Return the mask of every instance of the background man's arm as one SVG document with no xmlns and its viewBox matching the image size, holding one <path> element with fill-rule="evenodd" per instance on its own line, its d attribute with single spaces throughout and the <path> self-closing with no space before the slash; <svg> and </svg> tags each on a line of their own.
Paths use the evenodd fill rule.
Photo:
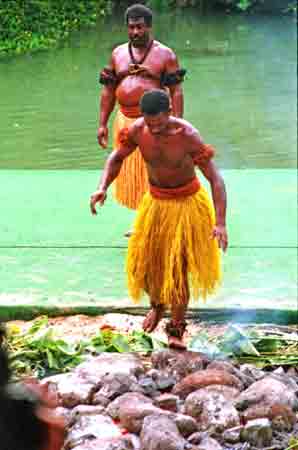
<svg viewBox="0 0 298 450">
<path fill-rule="evenodd" d="M 116 84 L 108 83 L 103 85 L 101 92 L 99 103 L 99 123 L 97 137 L 98 135 L 98 142 L 101 147 L 106 148 L 108 144 L 108 121 L 111 114 L 115 106 L 116 101 L 116 97 L 115 93 L 116 89 Z M 113 55 L 108 68 L 111 72 L 114 70 Z"/>
<path fill-rule="evenodd" d="M 182 86 L 181 82 L 170 86 L 169 87 L 169 91 L 171 99 L 172 109 L 172 114 L 177 117 L 183 117 L 184 109 L 184 99 Z M 168 74 L 175 73 L 180 68 L 179 65 L 178 60 L 175 54 L 171 51 L 167 64 L 166 71 Z"/>
</svg>

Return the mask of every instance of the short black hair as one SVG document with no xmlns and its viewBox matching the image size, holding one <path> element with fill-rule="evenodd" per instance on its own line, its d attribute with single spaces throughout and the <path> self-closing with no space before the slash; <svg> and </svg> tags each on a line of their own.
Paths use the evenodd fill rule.
<svg viewBox="0 0 298 450">
<path fill-rule="evenodd" d="M 163 112 L 170 112 L 170 102 L 168 94 L 164 91 L 160 89 L 154 89 L 144 93 L 140 101 L 140 108 L 143 114 L 152 115 L 156 115 Z"/>
<path fill-rule="evenodd" d="M 143 18 L 145 23 L 148 27 L 152 26 L 153 13 L 152 12 L 149 8 L 144 5 L 140 4 L 135 4 L 129 7 L 128 7 L 125 13 L 125 21 L 127 26 L 130 19 L 134 20 Z"/>
</svg>

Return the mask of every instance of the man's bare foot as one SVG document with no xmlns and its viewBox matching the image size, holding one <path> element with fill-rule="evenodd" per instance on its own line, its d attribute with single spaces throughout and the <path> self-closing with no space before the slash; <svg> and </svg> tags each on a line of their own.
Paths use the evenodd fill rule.
<svg viewBox="0 0 298 450">
<path fill-rule="evenodd" d="M 123 236 L 128 238 L 132 236 L 133 232 L 133 230 L 129 230 L 124 234 L 125 235 Z"/>
<path fill-rule="evenodd" d="M 153 331 L 156 327 L 162 318 L 164 312 L 164 308 L 159 306 L 155 308 L 153 307 L 146 316 L 146 317 L 143 322 L 142 326 L 144 331 L 149 333 Z"/>
<path fill-rule="evenodd" d="M 179 350 L 186 350 L 187 348 L 186 344 L 183 342 L 182 338 L 180 338 L 173 336 L 168 336 L 168 344 L 170 348 L 173 348 Z"/>
<path fill-rule="evenodd" d="M 186 350 L 186 346 L 183 341 L 183 335 L 185 331 L 186 327 L 186 323 L 184 319 L 180 320 L 170 320 L 166 325 L 166 329 L 165 329 L 168 339 L 168 343 L 170 348 L 174 348 L 180 350 Z"/>
</svg>

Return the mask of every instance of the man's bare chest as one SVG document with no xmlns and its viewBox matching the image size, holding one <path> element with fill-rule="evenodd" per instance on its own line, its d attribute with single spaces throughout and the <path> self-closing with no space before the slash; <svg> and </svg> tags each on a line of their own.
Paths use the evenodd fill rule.
<svg viewBox="0 0 298 450">
<path fill-rule="evenodd" d="M 141 65 L 141 68 L 147 69 L 148 72 L 156 76 L 160 76 L 165 69 L 165 62 L 163 57 L 156 52 L 152 50 L 145 60 Z M 115 65 L 115 70 L 118 75 L 129 73 L 136 64 L 132 61 L 128 51 L 124 51 L 123 53 L 116 58 Z"/>
<path fill-rule="evenodd" d="M 186 157 L 186 153 L 183 148 L 182 143 L 178 142 L 181 140 L 174 137 L 161 140 L 157 139 L 158 140 L 150 139 L 146 140 L 141 149 L 143 157 L 147 163 L 153 167 L 157 167 L 178 168 L 183 166 L 185 162 Z"/>
</svg>

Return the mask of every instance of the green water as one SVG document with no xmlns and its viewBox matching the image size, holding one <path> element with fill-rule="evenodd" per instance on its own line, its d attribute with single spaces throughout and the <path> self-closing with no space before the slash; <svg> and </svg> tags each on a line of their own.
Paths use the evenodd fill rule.
<svg viewBox="0 0 298 450">
<path fill-rule="evenodd" d="M 184 85 L 186 106 L 185 117 L 196 125 L 207 142 L 214 144 L 218 150 L 217 160 L 220 167 L 229 169 L 248 168 L 296 168 L 296 29 L 293 17 L 265 17 L 227 16 L 197 17 L 192 14 L 173 16 L 157 16 L 155 23 L 155 37 L 173 47 L 179 56 L 181 65 L 188 69 L 188 76 Z M 0 128 L 1 132 L 0 169 L 91 169 L 101 167 L 107 153 L 97 147 L 96 136 L 99 86 L 97 82 L 98 70 L 106 64 L 113 46 L 126 40 L 126 30 L 120 17 L 94 31 L 80 33 L 73 36 L 70 42 L 60 49 L 0 60 Z"/>
</svg>

